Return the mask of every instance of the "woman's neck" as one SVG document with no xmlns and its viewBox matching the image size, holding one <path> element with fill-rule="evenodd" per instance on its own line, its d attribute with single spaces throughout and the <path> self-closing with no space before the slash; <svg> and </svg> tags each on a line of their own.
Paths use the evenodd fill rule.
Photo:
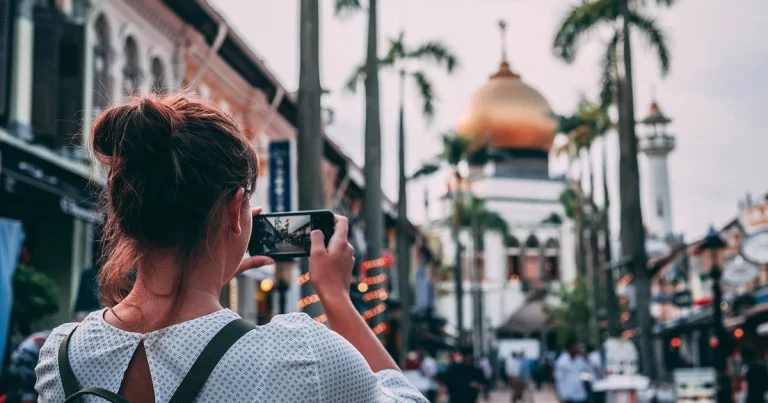
<svg viewBox="0 0 768 403">
<path fill-rule="evenodd" d="M 112 309 L 106 312 L 105 319 L 108 323 L 123 330 L 140 333 L 146 333 L 204 316 L 222 309 L 219 301 L 222 279 L 215 277 L 221 273 L 221 269 L 211 260 L 198 261 L 194 266 L 181 268 L 176 257 L 171 254 L 156 253 L 148 256 L 141 262 L 133 288 L 127 297 Z"/>
</svg>

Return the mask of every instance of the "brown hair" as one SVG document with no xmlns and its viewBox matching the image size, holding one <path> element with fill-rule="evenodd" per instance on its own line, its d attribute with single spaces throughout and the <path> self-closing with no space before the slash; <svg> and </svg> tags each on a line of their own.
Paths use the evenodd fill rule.
<svg viewBox="0 0 768 403">
<path fill-rule="evenodd" d="M 128 103 L 110 108 L 95 118 L 91 140 L 93 154 L 108 170 L 103 202 L 106 219 L 103 240 L 106 251 L 99 275 L 100 299 L 105 306 L 111 307 L 123 300 L 132 287 L 135 270 L 147 251 L 154 249 L 179 248 L 181 262 L 185 263 L 198 256 L 210 232 L 212 217 L 227 200 L 241 187 L 245 189 L 244 208 L 249 205 L 248 201 L 255 186 L 258 175 L 258 163 L 256 154 L 231 117 L 217 108 L 182 94 L 163 97 L 152 96 L 135 98 Z M 182 270 L 180 281 L 185 277 Z"/>
</svg>

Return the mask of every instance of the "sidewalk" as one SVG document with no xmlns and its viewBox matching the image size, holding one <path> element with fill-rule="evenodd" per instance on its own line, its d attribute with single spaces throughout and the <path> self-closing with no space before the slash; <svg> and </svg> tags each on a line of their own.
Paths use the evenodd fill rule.
<svg viewBox="0 0 768 403">
<path fill-rule="evenodd" d="M 533 393 L 533 399 L 528 398 L 524 401 L 519 403 L 557 403 L 558 401 L 553 391 L 551 390 L 541 390 L 543 391 Z M 491 393 L 490 403 L 511 403 L 511 392 L 507 389 L 501 389 L 503 390 L 498 390 Z M 483 400 L 479 401 L 483 403 Z"/>
</svg>

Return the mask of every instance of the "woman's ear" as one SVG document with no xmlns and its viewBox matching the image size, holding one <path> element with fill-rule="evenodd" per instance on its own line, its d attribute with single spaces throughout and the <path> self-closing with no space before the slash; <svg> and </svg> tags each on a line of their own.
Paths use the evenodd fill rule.
<svg viewBox="0 0 768 403">
<path fill-rule="evenodd" d="M 242 211 L 243 202 L 245 191 L 243 187 L 237 189 L 235 195 L 230 200 L 226 208 L 226 212 L 229 229 L 231 231 L 236 235 L 240 235 L 242 231 L 242 227 L 240 223 L 240 218 Z"/>
</svg>

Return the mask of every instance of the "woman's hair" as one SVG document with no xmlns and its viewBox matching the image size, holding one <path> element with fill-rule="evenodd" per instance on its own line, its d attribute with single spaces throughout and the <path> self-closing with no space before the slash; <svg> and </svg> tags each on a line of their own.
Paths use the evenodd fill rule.
<svg viewBox="0 0 768 403">
<path fill-rule="evenodd" d="M 110 307 L 123 300 L 133 285 L 134 271 L 146 252 L 155 249 L 178 249 L 180 262 L 183 266 L 202 252 L 212 228 L 212 217 L 241 187 L 245 189 L 243 208 L 247 207 L 258 176 L 257 155 L 232 118 L 217 108 L 183 94 L 164 97 L 151 96 L 135 98 L 128 103 L 110 108 L 96 117 L 91 138 L 92 152 L 108 171 L 103 201 L 106 218 L 103 236 L 105 251 L 99 277 L 101 303 Z M 178 281 L 183 282 L 183 270 Z"/>
</svg>

